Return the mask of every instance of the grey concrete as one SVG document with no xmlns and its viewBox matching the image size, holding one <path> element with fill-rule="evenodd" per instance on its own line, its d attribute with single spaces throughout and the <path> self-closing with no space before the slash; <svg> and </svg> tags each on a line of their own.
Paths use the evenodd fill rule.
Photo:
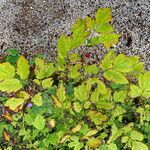
<svg viewBox="0 0 150 150">
<path fill-rule="evenodd" d="M 129 55 L 139 55 L 146 64 L 149 69 L 150 67 L 150 4 L 150 0 L 0 0 L 0 54 L 3 54 L 7 48 L 15 48 L 19 50 L 24 54 L 30 57 L 36 54 L 41 53 L 45 55 L 47 59 L 52 59 L 56 58 L 57 52 L 56 54 L 57 40 L 60 34 L 65 33 L 69 33 L 69 29 L 71 25 L 79 16 L 83 17 L 89 14 L 93 15 L 99 7 L 112 7 L 113 22 L 112 22 L 116 29 L 122 36 L 119 43 L 116 48 L 119 53 L 123 52 Z M 101 58 L 106 51 L 106 49 L 100 46 L 87 50 L 90 51 L 94 51 Z"/>
</svg>

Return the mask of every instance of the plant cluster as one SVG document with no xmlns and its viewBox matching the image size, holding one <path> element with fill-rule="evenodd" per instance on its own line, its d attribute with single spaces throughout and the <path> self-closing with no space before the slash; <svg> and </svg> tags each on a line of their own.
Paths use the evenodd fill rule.
<svg viewBox="0 0 150 150">
<path fill-rule="evenodd" d="M 123 54 L 116 55 L 114 51 L 108 52 L 100 62 L 88 65 L 78 53 L 70 53 L 70 51 L 82 45 L 86 47 L 102 44 L 107 48 L 113 47 L 114 44 L 117 44 L 120 35 L 114 33 L 114 29 L 109 22 L 112 20 L 110 8 L 104 8 L 97 11 L 95 18 L 87 17 L 83 19 L 79 18 L 70 31 L 72 31 L 70 36 L 61 35 L 58 41 L 58 58 L 57 62 L 48 62 L 40 57 L 28 60 L 13 49 L 9 50 L 9 54 L 3 60 L 0 64 L 0 89 L 1 93 L 0 102 L 0 143 L 1 149 L 8 150 L 26 150 L 30 149 L 43 150 L 55 150 L 53 149 L 65 150 L 69 149 L 80 150 L 84 149 L 87 150 L 93 149 L 102 150 L 125 150 L 129 149 L 136 150 L 148 150 L 150 146 L 150 104 L 149 100 L 150 96 L 150 71 L 144 70 L 144 64 L 140 61 L 138 56 L 134 56 L 128 57 Z M 93 37 L 96 32 L 97 34 Z"/>
</svg>

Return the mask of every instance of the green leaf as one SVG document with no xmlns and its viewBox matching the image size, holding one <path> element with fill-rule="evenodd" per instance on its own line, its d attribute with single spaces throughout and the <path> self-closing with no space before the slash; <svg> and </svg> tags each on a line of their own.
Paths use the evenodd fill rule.
<svg viewBox="0 0 150 150">
<path fill-rule="evenodd" d="M 9 107 L 11 110 L 15 110 L 18 106 L 23 105 L 23 104 L 25 100 L 22 98 L 11 98 L 7 100 L 5 104 L 5 106 Z"/>
<path fill-rule="evenodd" d="M 38 106 L 42 106 L 43 102 L 41 94 L 43 93 L 39 93 L 37 94 L 33 97 L 32 97 L 31 101 L 36 105 Z"/>
<path fill-rule="evenodd" d="M 49 143 L 56 146 L 58 144 L 59 140 L 58 135 L 57 137 L 57 133 L 52 133 L 54 134 L 50 134 L 49 133 L 48 138 Z"/>
<path fill-rule="evenodd" d="M 51 87 L 53 83 L 53 79 L 51 78 L 47 78 L 49 79 L 44 79 L 42 82 L 42 87 L 45 89 L 51 88 Z"/>
<path fill-rule="evenodd" d="M 29 66 L 28 61 L 23 57 L 25 56 L 20 56 L 17 62 L 17 73 L 20 77 L 20 78 L 24 80 L 27 79 L 28 79 L 30 72 L 30 64 Z"/>
<path fill-rule="evenodd" d="M 149 150 L 148 146 L 141 142 L 135 141 L 133 141 L 132 144 L 132 150 Z"/>
<path fill-rule="evenodd" d="M 33 119 L 31 115 L 27 114 L 25 114 L 24 117 L 24 119 L 28 125 L 32 125 L 34 120 Z"/>
<path fill-rule="evenodd" d="M 59 87 L 57 89 L 56 95 L 58 99 L 62 102 L 66 99 L 66 91 L 63 83 L 61 82 L 59 85 Z"/>
<path fill-rule="evenodd" d="M 110 69 L 112 66 L 112 64 L 116 56 L 114 52 L 115 51 L 111 51 L 107 53 L 104 57 L 100 65 L 100 68 L 104 70 Z"/>
<path fill-rule="evenodd" d="M 83 84 L 79 86 L 74 88 L 74 94 L 75 98 L 81 101 L 85 101 L 89 98 L 89 94 L 87 90 L 86 91 L 86 86 Z"/>
<path fill-rule="evenodd" d="M 124 101 L 127 97 L 127 91 L 125 90 L 121 90 L 123 91 L 115 91 L 114 95 L 113 96 L 114 102 L 124 102 Z"/>
<path fill-rule="evenodd" d="M 117 145 L 113 143 L 112 143 L 107 146 L 108 148 L 108 150 L 118 150 Z"/>
<path fill-rule="evenodd" d="M 14 77 L 15 73 L 15 69 L 10 63 L 6 62 L 1 64 L 0 65 L 0 80 L 11 79 Z"/>
<path fill-rule="evenodd" d="M 81 59 L 80 55 L 76 53 L 73 53 L 69 55 L 68 58 L 70 62 L 74 63 L 80 61 Z"/>
<path fill-rule="evenodd" d="M 92 65 L 87 66 L 89 65 L 85 66 L 84 65 L 85 72 L 89 74 L 97 74 L 99 71 L 99 69 L 96 64 L 94 64 Z"/>
<path fill-rule="evenodd" d="M 142 91 L 137 85 L 131 84 L 130 87 L 130 95 L 133 99 L 134 98 L 141 96 L 142 92 Z"/>
<path fill-rule="evenodd" d="M 112 81 L 118 84 L 128 84 L 129 83 L 125 76 L 119 72 L 118 72 L 114 70 L 107 70 L 106 72 L 105 70 L 104 76 L 107 80 Z"/>
<path fill-rule="evenodd" d="M 106 24 L 102 24 L 98 25 L 98 27 L 96 29 L 96 31 L 102 34 L 110 33 L 114 32 L 114 29 L 112 25 Z"/>
<path fill-rule="evenodd" d="M 138 79 L 139 85 L 139 86 L 143 92 L 142 95 L 143 97 L 148 98 L 150 97 L 150 79 L 149 81 L 150 77 L 150 71 L 145 72 L 144 74 L 140 74 Z"/>
<path fill-rule="evenodd" d="M 111 9 L 109 8 L 99 8 L 101 9 L 97 9 L 99 10 L 97 11 L 95 16 L 96 18 L 96 23 L 98 24 L 102 24 L 110 22 L 112 20 Z"/>
<path fill-rule="evenodd" d="M 0 83 L 0 91 L 5 92 L 12 93 L 10 92 L 15 92 L 21 89 L 22 87 L 22 85 L 19 80 L 15 79 L 7 79 L 1 82 Z"/>
<path fill-rule="evenodd" d="M 39 130 L 40 131 L 42 131 L 44 129 L 45 125 L 45 121 L 44 117 L 38 114 L 35 119 L 33 123 L 33 126 Z"/>
<path fill-rule="evenodd" d="M 130 138 L 133 140 L 142 141 L 144 138 L 143 134 L 135 130 L 134 129 L 131 133 Z"/>
<path fill-rule="evenodd" d="M 112 117 L 114 118 L 119 116 L 126 112 L 126 110 L 120 106 L 117 106 L 112 112 Z"/>
<path fill-rule="evenodd" d="M 122 135 L 122 131 L 119 130 L 115 124 L 112 125 L 111 134 L 107 143 L 109 144 L 113 142 Z"/>
</svg>

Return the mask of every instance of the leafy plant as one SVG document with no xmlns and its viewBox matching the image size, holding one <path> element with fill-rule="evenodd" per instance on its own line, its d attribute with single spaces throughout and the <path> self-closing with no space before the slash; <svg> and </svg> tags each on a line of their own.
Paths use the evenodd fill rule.
<svg viewBox="0 0 150 150">
<path fill-rule="evenodd" d="M 85 62 L 79 54 L 75 53 L 70 53 L 70 50 L 74 49 L 83 45 L 87 47 L 97 44 L 102 44 L 109 48 L 116 44 L 120 35 L 114 33 L 114 29 L 109 23 L 112 19 L 109 7 L 97 10 L 95 18 L 87 17 L 83 19 L 80 18 L 71 29 L 72 33 L 70 36 L 61 35 L 58 41 L 58 62 L 46 62 L 43 58 L 36 57 L 32 63 L 20 54 L 13 63 L 6 58 L 0 65 L 0 90 L 2 95 L 0 99 L 1 104 L 0 109 L 1 116 L 0 117 L 0 141 L 1 149 L 9 150 L 28 149 L 49 150 L 58 149 L 62 150 L 67 149 L 72 149 L 76 150 L 85 149 L 110 150 L 130 149 L 135 150 L 148 150 L 150 146 L 150 96 L 150 71 L 144 70 L 144 65 L 137 56 L 132 56 L 128 57 L 123 54 L 116 55 L 114 51 L 109 51 L 99 63 L 90 65 Z M 98 37 L 93 37 L 89 36 L 94 32 L 99 33 Z"/>
</svg>

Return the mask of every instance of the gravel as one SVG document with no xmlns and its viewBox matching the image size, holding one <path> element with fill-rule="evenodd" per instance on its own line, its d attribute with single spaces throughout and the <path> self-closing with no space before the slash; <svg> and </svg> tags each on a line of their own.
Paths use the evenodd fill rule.
<svg viewBox="0 0 150 150">
<path fill-rule="evenodd" d="M 116 47 L 118 53 L 122 52 L 128 55 L 139 55 L 144 62 L 145 62 L 148 69 L 150 68 L 150 4 L 150 0 L 108 0 L 45 0 L 0 0 L 0 54 L 5 53 L 7 48 L 16 48 L 23 54 L 30 57 L 40 53 L 45 55 L 46 59 L 53 60 L 57 57 L 57 40 L 59 36 L 63 33 L 67 34 L 73 22 L 79 17 L 84 17 L 87 15 L 94 15 L 97 9 L 101 7 L 112 7 L 113 22 L 112 23 L 116 29 L 116 31 L 122 35 L 119 43 Z M 97 55 L 99 60 L 107 50 L 101 46 L 90 48 L 86 50 L 93 52 Z M 94 58 L 97 59 L 97 57 Z"/>
</svg>

